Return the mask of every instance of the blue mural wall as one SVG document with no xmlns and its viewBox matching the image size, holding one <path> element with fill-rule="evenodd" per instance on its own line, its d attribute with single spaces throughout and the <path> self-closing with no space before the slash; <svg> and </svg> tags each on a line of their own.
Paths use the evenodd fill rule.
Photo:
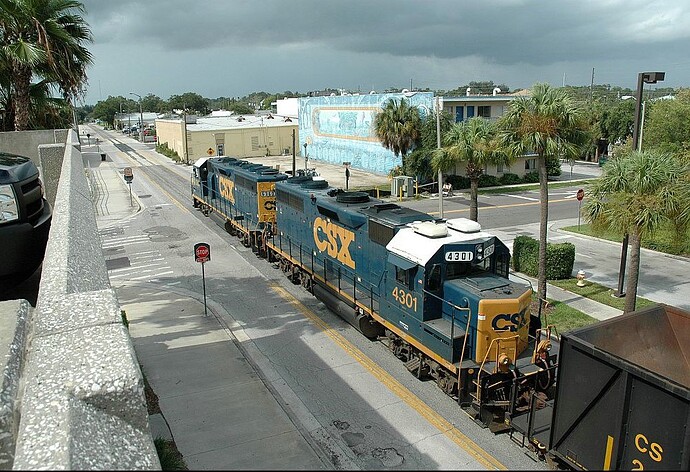
<svg viewBox="0 0 690 472">
<path fill-rule="evenodd" d="M 402 163 L 402 158 L 382 146 L 375 134 L 373 124 L 375 116 L 388 100 L 405 98 L 412 106 L 418 106 L 423 117 L 434 107 L 433 92 L 400 93 L 311 97 L 299 98 L 299 133 L 300 149 L 304 154 L 304 144 L 307 143 L 307 154 L 310 159 L 341 165 L 345 162 L 350 162 L 352 167 L 376 173 L 386 174 L 393 168 Z"/>
</svg>

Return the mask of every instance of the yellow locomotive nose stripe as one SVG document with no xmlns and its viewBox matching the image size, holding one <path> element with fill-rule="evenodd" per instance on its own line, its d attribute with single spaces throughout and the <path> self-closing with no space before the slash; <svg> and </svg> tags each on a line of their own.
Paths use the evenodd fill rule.
<svg viewBox="0 0 690 472">
<path fill-rule="evenodd" d="M 508 470 L 505 466 L 461 432 L 453 425 L 435 412 L 405 387 L 353 345 L 283 288 L 272 284 L 271 289 L 299 310 L 309 320 L 318 327 L 348 354 L 374 375 L 381 382 L 409 406 L 416 411 L 431 424 L 464 450 L 479 463 L 489 469 Z"/>
</svg>

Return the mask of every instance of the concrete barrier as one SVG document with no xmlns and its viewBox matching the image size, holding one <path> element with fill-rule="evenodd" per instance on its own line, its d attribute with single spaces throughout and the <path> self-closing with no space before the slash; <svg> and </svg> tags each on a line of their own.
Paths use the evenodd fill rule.
<svg viewBox="0 0 690 472">
<path fill-rule="evenodd" d="M 143 379 L 129 335 L 123 324 L 116 296 L 110 285 L 97 229 L 95 215 L 76 134 L 70 130 L 65 146 L 60 178 L 56 192 L 52 225 L 43 265 L 40 287 L 35 310 L 30 310 L 25 302 L 17 301 L 15 305 L 0 304 L 0 310 L 13 312 L 17 321 L 4 368 L 5 377 L 0 406 L 0 468 L 31 469 L 161 469 L 149 427 Z M 44 152 L 55 153 L 55 148 L 49 145 Z"/>
</svg>

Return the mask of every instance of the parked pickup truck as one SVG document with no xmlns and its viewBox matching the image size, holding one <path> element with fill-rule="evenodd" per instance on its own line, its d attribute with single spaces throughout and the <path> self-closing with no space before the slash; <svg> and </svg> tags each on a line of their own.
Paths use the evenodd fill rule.
<svg viewBox="0 0 690 472">
<path fill-rule="evenodd" d="M 44 197 L 43 187 L 39 177 L 39 171 L 29 158 L 10 153 L 0 152 L 0 283 L 18 283 L 31 275 L 43 261 L 52 217 L 52 209 Z"/>
</svg>

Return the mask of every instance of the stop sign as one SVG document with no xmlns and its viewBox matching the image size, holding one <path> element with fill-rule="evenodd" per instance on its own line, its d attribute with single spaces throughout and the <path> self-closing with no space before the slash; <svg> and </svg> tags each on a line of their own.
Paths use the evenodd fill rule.
<svg viewBox="0 0 690 472">
<path fill-rule="evenodd" d="M 210 248 L 209 244 L 205 243 L 197 243 L 194 247 L 195 261 L 202 263 L 210 261 Z"/>
<path fill-rule="evenodd" d="M 576 197 L 578 201 L 581 201 L 583 199 L 584 195 L 584 189 L 578 189 Z"/>
</svg>

